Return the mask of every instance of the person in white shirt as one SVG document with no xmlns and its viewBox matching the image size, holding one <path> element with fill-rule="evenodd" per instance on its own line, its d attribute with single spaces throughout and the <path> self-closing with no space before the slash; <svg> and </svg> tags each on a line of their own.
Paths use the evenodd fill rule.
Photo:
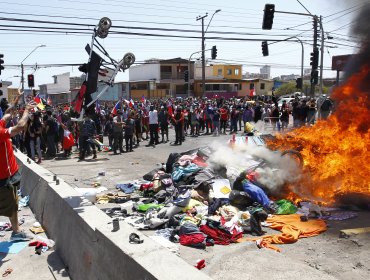
<svg viewBox="0 0 370 280">
<path fill-rule="evenodd" d="M 159 128 L 158 121 L 158 114 L 157 110 L 155 110 L 153 105 L 150 106 L 149 115 L 149 123 L 150 139 L 149 144 L 146 146 L 154 146 L 159 143 L 158 128 Z"/>
</svg>

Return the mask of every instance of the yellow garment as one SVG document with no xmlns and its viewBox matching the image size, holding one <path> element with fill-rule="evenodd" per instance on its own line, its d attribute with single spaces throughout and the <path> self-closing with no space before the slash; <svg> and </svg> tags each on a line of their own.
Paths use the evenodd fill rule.
<svg viewBox="0 0 370 280">
<path fill-rule="evenodd" d="M 108 196 L 109 195 L 103 195 L 98 197 L 97 198 L 96 203 L 99 204 L 105 204 L 109 203 L 110 199 Z"/>
<path fill-rule="evenodd" d="M 30 231 L 35 234 L 42 233 L 44 233 L 45 232 L 43 228 L 41 227 L 34 227 L 34 226 L 30 228 Z"/>
<path fill-rule="evenodd" d="M 194 199 L 190 199 L 189 203 L 186 207 L 182 208 L 182 211 L 185 212 L 191 209 L 196 206 L 206 206 L 203 203 Z"/>
<path fill-rule="evenodd" d="M 321 220 L 309 220 L 303 223 L 300 219 L 301 215 L 295 214 L 290 215 L 275 215 L 267 219 L 266 222 L 270 224 L 270 228 L 281 231 L 281 234 L 274 235 L 264 236 L 260 238 L 256 238 L 242 239 L 237 242 L 242 242 L 246 240 L 258 241 L 259 246 L 272 249 L 280 252 L 280 249 L 272 244 L 285 244 L 294 243 L 300 238 L 310 237 L 318 235 L 323 232 L 326 231 L 327 227 L 325 221 Z"/>
</svg>

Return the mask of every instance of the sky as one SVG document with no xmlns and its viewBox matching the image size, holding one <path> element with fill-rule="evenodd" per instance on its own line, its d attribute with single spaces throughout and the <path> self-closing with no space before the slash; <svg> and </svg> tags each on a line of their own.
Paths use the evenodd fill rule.
<svg viewBox="0 0 370 280">
<path fill-rule="evenodd" d="M 4 54 L 5 68 L 1 74 L 1 80 L 13 82 L 12 87 L 20 87 L 21 61 L 25 66 L 25 78 L 29 74 L 34 74 L 36 85 L 54 82 L 52 76 L 68 72 L 73 76 L 81 76 L 77 66 L 59 66 L 65 64 L 80 64 L 88 62 L 88 55 L 84 49 L 86 44 L 90 44 L 93 29 L 101 17 L 108 17 L 112 20 L 111 34 L 99 41 L 113 59 L 120 60 L 126 52 L 134 52 L 137 63 L 153 58 L 167 59 L 179 57 L 187 59 L 194 52 L 201 51 L 201 22 L 195 19 L 208 13 L 204 21 L 207 28 L 206 39 L 206 49 L 210 49 L 213 45 L 217 46 L 218 54 L 216 60 L 211 60 L 211 51 L 206 51 L 206 58 L 209 63 L 243 64 L 243 73 L 248 72 L 256 73 L 264 65 L 271 65 L 272 77 L 289 74 L 299 74 L 301 62 L 301 45 L 297 42 L 283 42 L 273 43 L 273 40 L 298 36 L 304 43 L 304 68 L 310 68 L 310 54 L 312 50 L 313 25 L 311 17 L 307 16 L 286 14 L 275 12 L 272 30 L 262 30 L 263 9 L 265 4 L 275 4 L 275 11 L 303 13 L 323 16 L 323 26 L 325 33 L 334 39 L 326 40 L 324 56 L 324 77 L 335 77 L 336 72 L 331 70 L 331 56 L 356 53 L 358 49 L 358 44 L 350 29 L 356 15 L 366 1 L 330 0 L 253 0 L 236 0 L 232 1 L 208 0 L 171 1 L 161 0 L 50 0 L 46 1 L 0 0 L 0 53 Z M 269 56 L 262 57 L 261 42 L 264 38 L 269 41 Z M 116 81 L 128 81 L 128 69 L 126 72 L 117 74 Z M 192 38 L 150 36 L 147 34 L 164 35 L 172 35 Z M 213 13 L 218 9 L 222 10 L 212 18 Z M 225 38 L 237 38 L 242 40 L 225 40 Z M 193 59 L 198 59 L 201 55 L 194 55 Z M 245 39 L 257 39 L 257 41 L 249 41 Z M 176 29 L 171 31 L 162 29 Z M 207 37 L 219 37 L 213 39 Z"/>
</svg>

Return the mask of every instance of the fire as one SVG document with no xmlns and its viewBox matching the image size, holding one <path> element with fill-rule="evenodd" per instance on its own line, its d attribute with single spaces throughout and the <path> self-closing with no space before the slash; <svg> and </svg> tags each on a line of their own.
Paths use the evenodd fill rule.
<svg viewBox="0 0 370 280">
<path fill-rule="evenodd" d="M 326 121 L 321 120 L 311 127 L 302 127 L 286 134 L 278 135 L 276 140 L 268 143 L 269 147 L 282 150 L 289 149 L 295 149 L 300 151 L 304 160 L 302 177 L 294 186 L 289 186 L 292 193 L 288 194 L 288 198 L 308 199 L 327 204 L 333 203 L 336 197 L 354 193 L 370 196 L 370 152 L 370 102 L 369 98 L 370 92 L 369 82 L 370 72 L 370 66 L 363 66 L 359 72 L 354 74 L 342 85 L 336 88 L 332 95 L 332 99 L 336 102 L 335 112 Z"/>
</svg>

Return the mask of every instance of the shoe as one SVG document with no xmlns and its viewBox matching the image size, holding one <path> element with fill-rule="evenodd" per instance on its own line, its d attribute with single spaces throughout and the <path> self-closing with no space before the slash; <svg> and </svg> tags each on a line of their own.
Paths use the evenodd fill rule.
<svg viewBox="0 0 370 280">
<path fill-rule="evenodd" d="M 38 164 L 42 164 L 40 163 L 42 162 L 40 158 L 36 163 Z"/>
<path fill-rule="evenodd" d="M 24 232 L 17 232 L 19 233 L 12 232 L 10 239 L 10 241 L 28 241 L 33 239 L 34 237 Z"/>
<path fill-rule="evenodd" d="M 97 159 L 97 155 L 95 154 L 93 157 L 93 159 Z"/>
</svg>

